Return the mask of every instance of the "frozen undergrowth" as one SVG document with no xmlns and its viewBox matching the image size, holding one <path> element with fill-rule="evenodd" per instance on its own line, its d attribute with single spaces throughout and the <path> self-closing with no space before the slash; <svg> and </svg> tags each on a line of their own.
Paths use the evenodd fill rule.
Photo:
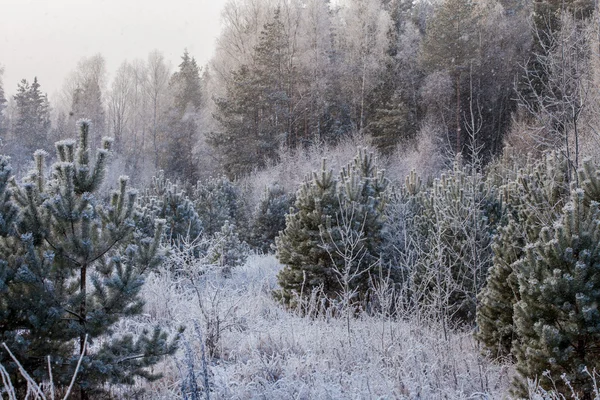
<svg viewBox="0 0 600 400">
<path fill-rule="evenodd" d="M 302 317 L 279 306 L 271 297 L 280 265 L 273 256 L 252 256 L 245 265 L 234 270 L 229 278 L 216 272 L 190 273 L 202 269 L 197 265 L 190 265 L 186 271 L 171 272 L 167 267 L 158 274 L 149 277 L 144 288 L 147 325 L 186 326 L 181 348 L 177 357 L 165 361 L 160 367 L 166 377 L 156 382 L 143 384 L 146 398 L 159 399 L 183 398 L 182 389 L 190 399 L 204 399 L 204 374 L 201 342 L 206 343 L 205 358 L 211 399 L 438 399 L 494 399 L 505 397 L 513 371 L 510 366 L 491 363 L 481 357 L 470 332 L 452 332 L 446 339 L 435 324 L 418 323 L 407 319 L 392 321 L 381 316 L 364 316 L 350 320 L 350 331 L 344 318 L 325 317 Z"/>
</svg>

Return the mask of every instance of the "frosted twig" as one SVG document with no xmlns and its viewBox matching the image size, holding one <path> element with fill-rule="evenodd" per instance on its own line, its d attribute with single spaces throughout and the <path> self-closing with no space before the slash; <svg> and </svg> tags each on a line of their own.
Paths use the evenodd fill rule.
<svg viewBox="0 0 600 400">
<path fill-rule="evenodd" d="M 67 399 L 70 393 L 75 382 L 76 377 L 80 368 L 82 360 L 86 352 L 87 348 L 87 343 L 88 335 L 86 334 L 80 357 L 77 364 L 75 371 L 68 389 L 63 400 Z"/>
<path fill-rule="evenodd" d="M 38 384 L 32 379 L 22 366 L 21 364 L 10 350 L 4 341 L 2 344 L 10 356 L 17 365 L 22 376 L 25 378 L 29 385 L 35 389 L 36 395 L 38 395 L 44 400 L 46 400 L 46 398 Z"/>
</svg>

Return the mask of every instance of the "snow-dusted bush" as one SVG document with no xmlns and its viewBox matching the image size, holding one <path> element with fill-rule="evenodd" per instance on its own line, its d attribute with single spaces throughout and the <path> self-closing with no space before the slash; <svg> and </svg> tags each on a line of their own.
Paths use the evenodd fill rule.
<svg viewBox="0 0 600 400">
<path fill-rule="evenodd" d="M 474 166 L 461 164 L 461 159 L 456 159 L 454 168 L 444 173 L 429 186 L 423 184 L 415 172 L 411 173 L 390 206 L 387 214 L 385 231 L 386 237 L 383 260 L 388 263 L 398 277 L 401 288 L 404 309 L 435 317 L 440 322 L 448 321 L 464 323 L 471 323 L 475 320 L 476 296 L 485 283 L 485 278 L 492 259 L 491 240 L 500 213 L 496 190 Z"/>
</svg>

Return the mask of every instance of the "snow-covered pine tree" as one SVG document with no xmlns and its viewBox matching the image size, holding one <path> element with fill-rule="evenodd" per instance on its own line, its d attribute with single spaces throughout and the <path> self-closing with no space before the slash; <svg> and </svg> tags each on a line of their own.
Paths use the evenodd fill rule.
<svg viewBox="0 0 600 400">
<path fill-rule="evenodd" d="M 390 272 L 390 276 L 397 285 L 397 289 L 400 294 L 398 305 L 411 314 L 420 308 L 420 302 L 423 292 L 416 293 L 414 283 L 416 268 L 421 252 L 421 243 L 427 232 L 422 230 L 427 227 L 421 222 L 419 217 L 423 215 L 424 205 L 420 197 L 426 195 L 427 187 L 413 169 L 405 179 L 405 183 L 396 191 L 390 191 L 389 205 L 387 206 L 383 231 L 384 239 L 381 251 L 382 261 L 387 264 L 387 268 Z"/>
<path fill-rule="evenodd" d="M 368 152 L 364 149 L 359 149 L 358 153 L 349 165 L 341 170 L 337 191 L 340 206 L 335 215 L 328 218 L 326 226 L 321 228 L 321 234 L 324 246 L 337 266 L 339 285 L 348 285 L 348 289 L 355 291 L 359 301 L 367 300 L 366 296 L 371 284 L 371 271 L 380 260 L 380 254 L 383 241 L 383 226 L 384 214 L 388 201 L 387 190 L 389 182 L 383 171 L 378 168 L 373 154 Z M 388 266 L 382 266 L 377 270 L 386 276 L 387 272 L 382 271 Z"/>
<path fill-rule="evenodd" d="M 585 160 L 586 167 L 579 170 L 581 188 L 574 189 L 558 220 L 542 228 L 538 240 L 527 244 L 524 256 L 515 265 L 520 297 L 514 308 L 515 329 L 519 339 L 513 343 L 513 351 L 517 360 L 517 367 L 522 379 L 516 384 L 520 395 L 526 395 L 526 378 L 538 378 L 540 384 L 547 390 L 557 389 L 559 393 L 575 393 L 580 399 L 592 399 L 595 383 L 590 373 L 600 369 L 600 361 L 598 357 L 598 344 L 600 340 L 600 313 L 597 308 L 600 301 L 600 224 L 600 170 L 592 166 L 591 160 Z M 551 382 L 550 377 L 562 377 Z"/>
<path fill-rule="evenodd" d="M 493 241 L 493 263 L 490 269 L 486 285 L 479 295 L 479 306 L 477 312 L 478 331 L 476 336 L 483 345 L 486 352 L 493 357 L 508 356 L 517 337 L 513 320 L 513 308 L 520 298 L 515 263 L 525 256 L 524 249 L 527 243 L 535 243 L 538 239 L 541 229 L 546 226 L 551 226 L 558 216 L 568 197 L 569 192 L 567 159 L 559 153 L 551 152 L 546 154 L 539 160 L 529 160 L 523 168 L 513 166 L 501 174 L 509 176 L 500 188 L 503 199 L 504 216 Z"/>
<path fill-rule="evenodd" d="M 244 264 L 250 251 L 249 246 L 246 242 L 241 241 L 238 234 L 235 229 L 235 226 L 226 221 L 220 231 L 213 235 L 207 250 L 207 255 L 206 260 L 210 263 L 219 267 L 222 273 L 226 276 L 230 275 L 230 272 L 233 267 L 239 266 Z"/>
<path fill-rule="evenodd" d="M 356 291 L 359 300 L 364 300 L 369 288 L 369 270 L 379 261 L 379 251 L 382 240 L 382 226 L 388 181 L 377 167 L 372 154 L 360 151 L 356 158 L 341 171 L 339 180 L 333 179 L 333 172 L 327 169 L 324 160 L 320 173 L 313 173 L 312 179 L 305 181 L 298 192 L 294 210 L 286 216 L 286 227 L 276 239 L 277 256 L 285 266 L 278 276 L 281 289 L 275 294 L 285 305 L 294 306 L 298 297 L 309 297 L 314 289 L 320 289 L 329 300 L 338 299 L 344 289 Z"/>
<path fill-rule="evenodd" d="M 168 241 L 173 244 L 178 242 L 181 238 L 186 239 L 194 240 L 199 237 L 202 232 L 202 223 L 194 207 L 194 203 L 189 199 L 184 191 L 179 189 L 178 185 L 173 183 L 165 177 L 164 171 L 159 171 L 158 175 L 153 177 L 150 185 L 144 192 L 139 201 L 141 212 L 138 222 L 138 226 L 146 235 L 154 235 L 154 219 L 164 219 L 166 223 L 164 232 Z"/>
<path fill-rule="evenodd" d="M 14 183 L 11 189 L 20 212 L 16 233 L 0 236 L 0 289 L 2 293 L 0 304 L 0 340 L 6 343 L 35 381 L 49 381 L 47 357 L 51 360 L 54 385 L 65 389 L 69 384 L 80 356 L 84 354 L 76 382 L 81 400 L 102 393 L 104 384 L 132 384 L 137 376 L 152 380 L 160 376 L 149 369 L 161 356 L 175 352 L 176 341 L 168 341 L 167 334 L 158 328 L 138 335 L 115 332 L 114 326 L 120 319 L 141 313 L 143 305 L 139 295 L 145 273 L 162 262 L 159 246 L 164 221 L 158 221 L 155 237 L 149 237 L 136 233 L 134 220 L 136 192 L 127 189 L 127 177 L 119 178 L 119 189 L 112 193 L 107 204 L 97 194 L 104 177 L 111 141 L 106 139 L 93 160 L 89 147 L 89 121 L 80 121 L 80 141 L 61 141 L 56 144 L 58 158 L 49 180 L 44 170 L 46 153 L 39 151 L 35 153 L 36 169 L 20 184 Z M 26 389 L 17 368 L 5 351 L 0 350 L 0 361 L 7 369 L 16 388 L 24 394 Z"/>
<path fill-rule="evenodd" d="M 405 188 L 404 192 L 409 193 L 409 198 L 402 200 L 418 213 L 407 215 L 410 232 L 402 244 L 396 247 L 400 253 L 396 258 L 410 260 L 402 273 L 405 277 L 403 284 L 411 286 L 408 295 L 420 310 L 443 321 L 450 319 L 460 322 L 473 322 L 475 315 L 477 294 L 484 284 L 488 269 L 491 264 L 491 238 L 498 215 L 498 203 L 494 187 L 487 182 L 482 174 L 470 165 L 463 166 L 460 158 L 456 159 L 453 168 L 434 181 L 431 187 L 417 191 L 411 196 L 412 191 Z"/>
<path fill-rule="evenodd" d="M 321 227 L 325 226 L 328 215 L 332 217 L 339 208 L 339 200 L 336 193 L 337 182 L 331 169 L 327 169 L 325 160 L 323 160 L 320 172 L 313 172 L 312 177 L 304 182 L 296 195 L 295 210 L 286 215 L 286 227 L 276 239 L 277 257 L 285 266 L 278 275 L 278 279 L 281 289 L 275 293 L 276 297 L 285 304 L 292 307 L 297 305 L 297 297 L 308 297 L 314 289 L 321 287 L 326 294 L 334 294 L 336 287 L 336 275 L 328 253 L 322 246 Z"/>
<path fill-rule="evenodd" d="M 245 234 L 244 228 L 247 228 L 247 219 L 245 205 L 239 187 L 225 176 L 218 178 L 210 178 L 205 181 L 198 181 L 192 195 L 194 206 L 202 223 L 204 234 L 209 237 L 219 232 L 226 221 L 234 225 L 243 238 Z"/>
</svg>

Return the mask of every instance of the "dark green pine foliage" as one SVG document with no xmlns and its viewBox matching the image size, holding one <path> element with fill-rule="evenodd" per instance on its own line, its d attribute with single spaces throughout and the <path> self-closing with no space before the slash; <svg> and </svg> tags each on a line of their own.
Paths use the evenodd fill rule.
<svg viewBox="0 0 600 400">
<path fill-rule="evenodd" d="M 286 215 L 286 227 L 276 239 L 277 256 L 285 266 L 278 276 L 281 289 L 275 294 L 285 305 L 294 306 L 299 297 L 309 297 L 315 289 L 321 290 L 328 299 L 333 300 L 340 297 L 345 283 L 350 291 L 356 291 L 358 301 L 365 301 L 369 286 L 369 273 L 379 260 L 379 252 L 383 239 L 382 235 L 383 219 L 388 181 L 377 167 L 371 154 L 361 150 L 352 163 L 342 170 L 338 180 L 333 179 L 333 172 L 326 169 L 324 161 L 320 173 L 313 173 L 312 179 L 305 181 L 298 193 L 295 205 L 296 211 Z"/>
<path fill-rule="evenodd" d="M 581 187 L 572 191 L 570 198 L 556 222 L 541 229 L 538 241 L 527 244 L 524 257 L 515 265 L 519 287 L 520 300 L 515 306 L 515 326 L 519 340 L 515 342 L 513 350 L 517 360 L 517 367 L 522 379 L 517 386 L 520 395 L 526 394 L 526 378 L 538 378 L 541 385 L 548 390 L 557 389 L 559 393 L 571 393 L 571 386 L 578 398 L 593 399 L 595 382 L 586 370 L 597 371 L 600 367 L 598 355 L 598 344 L 600 340 L 600 313 L 597 308 L 600 301 L 600 274 L 598 270 L 600 263 L 600 170 L 588 159 L 579 173 Z M 563 377 L 552 382 L 549 377 Z"/>
<path fill-rule="evenodd" d="M 569 195 L 568 172 L 567 160 L 560 153 L 546 153 L 540 160 L 529 160 L 523 168 L 514 167 L 503 173 L 508 178 L 499 188 L 503 198 L 503 219 L 493 240 L 493 263 L 488 276 L 486 285 L 479 295 L 479 306 L 477 312 L 478 338 L 487 353 L 494 358 L 508 356 L 512 353 L 513 344 L 518 338 L 515 331 L 513 308 L 520 298 L 515 264 L 524 257 L 526 244 L 536 242 L 543 227 L 550 226 L 556 220 Z"/>
<path fill-rule="evenodd" d="M 199 139 L 197 119 L 202 102 L 202 90 L 201 71 L 194 58 L 189 56 L 187 49 L 183 55 L 178 71 L 173 74 L 169 83 L 169 88 L 174 98 L 174 103 L 168 112 L 168 134 L 166 138 L 163 166 L 168 175 L 180 179 L 185 182 L 192 183 L 198 181 L 198 158 L 195 150 Z"/>
<path fill-rule="evenodd" d="M 16 121 L 14 122 L 13 137 L 10 143 L 13 153 L 20 156 L 29 157 L 36 149 L 45 148 L 48 143 L 48 135 L 51 127 L 50 118 L 50 109 L 47 97 L 40 89 L 40 85 L 36 77 L 31 85 L 24 78 L 18 85 L 17 94 L 13 96 L 16 108 Z"/>
<path fill-rule="evenodd" d="M 165 219 L 165 227 L 164 234 L 168 242 L 172 244 L 181 243 L 181 239 L 188 239 L 193 241 L 201 235 L 202 231 L 202 223 L 195 209 L 192 200 L 187 197 L 186 193 L 164 176 L 166 175 L 161 170 L 158 175 L 152 178 L 152 182 L 140 198 L 139 201 L 141 212 L 138 223 L 138 227 L 147 235 L 153 236 L 155 229 L 154 219 Z"/>
<path fill-rule="evenodd" d="M 416 130 L 410 119 L 409 109 L 403 101 L 398 93 L 394 93 L 388 102 L 380 107 L 376 108 L 372 119 L 368 126 L 369 131 L 373 137 L 373 143 L 382 153 L 387 155 L 391 154 L 399 143 L 403 142 L 405 143 L 412 139 Z"/>
<path fill-rule="evenodd" d="M 209 237 L 220 231 L 223 226 L 227 221 L 234 226 L 244 239 L 248 233 L 246 231 L 248 223 L 245 204 L 240 190 L 235 184 L 226 177 L 210 178 L 205 181 L 198 181 L 192 195 L 195 209 L 202 223 L 203 229 L 203 234 Z"/>
<path fill-rule="evenodd" d="M 135 316 L 142 312 L 143 303 L 139 296 L 145 273 L 163 262 L 159 247 L 164 221 L 157 221 L 156 235 L 152 238 L 135 231 L 136 192 L 127 189 L 127 177 L 120 177 L 118 190 L 112 193 L 107 203 L 97 196 L 105 171 L 112 140 L 106 139 L 93 160 L 89 147 L 89 121 L 81 121 L 79 142 L 63 141 L 56 144 L 58 160 L 49 179 L 44 171 L 45 153 L 40 151 L 35 153 L 36 169 L 20 184 L 14 183 L 11 188 L 21 216 L 15 223 L 19 234 L 12 234 L 10 228 L 0 236 L 0 317 L 0 341 L 5 342 L 31 376 L 38 382 L 48 380 L 47 355 L 51 358 L 54 385 L 61 388 L 68 387 L 87 337 L 88 344 L 76 382 L 81 399 L 99 396 L 105 384 L 133 384 L 136 376 L 152 380 L 159 378 L 149 367 L 157 363 L 161 356 L 174 353 L 176 342 L 167 340 L 167 335 L 159 329 L 135 335 L 115 333 L 114 326 L 121 318 Z M 0 351 L 0 361 L 8 370 L 12 381 L 21 393 L 26 387 L 15 365 L 4 351 Z M 4 185 L 0 185 L 0 190 L 4 190 L 3 211 L 11 208 Z M 10 219 L 10 212 L 3 216 Z"/>
<path fill-rule="evenodd" d="M 268 253 L 271 249 L 279 232 L 285 230 L 285 217 L 295 201 L 295 196 L 289 194 L 280 186 L 276 184 L 270 187 L 267 187 L 254 213 L 252 225 L 251 243 L 255 247 L 259 249 L 264 253 Z"/>
<path fill-rule="evenodd" d="M 335 296 L 335 292 L 339 287 L 336 277 L 335 268 L 328 253 L 322 246 L 321 229 L 326 225 L 328 217 L 333 217 L 340 208 L 340 202 L 337 193 L 337 181 L 333 175 L 333 171 L 327 168 L 324 159 L 320 172 L 313 172 L 312 177 L 304 182 L 297 193 L 295 205 L 296 212 L 290 212 L 286 217 L 286 227 L 276 239 L 277 256 L 280 262 L 285 265 L 278 275 L 278 279 L 281 289 L 275 293 L 276 297 L 286 305 L 293 307 L 297 305 L 298 298 L 306 298 L 310 296 L 312 291 L 319 288 L 331 296 Z"/>
<path fill-rule="evenodd" d="M 216 99 L 216 111 L 214 116 L 221 126 L 221 130 L 210 134 L 209 141 L 220 153 L 224 170 L 229 177 L 233 179 L 249 172 L 258 167 L 264 167 L 268 161 L 277 159 L 280 145 L 284 143 L 293 146 L 298 139 L 295 124 L 301 122 L 295 120 L 292 114 L 292 94 L 293 70 L 288 66 L 291 56 L 287 42 L 285 28 L 281 20 L 279 7 L 277 8 L 271 21 L 265 24 L 253 53 L 253 61 L 251 65 L 243 65 L 232 73 L 227 85 L 225 97 Z"/>
</svg>

